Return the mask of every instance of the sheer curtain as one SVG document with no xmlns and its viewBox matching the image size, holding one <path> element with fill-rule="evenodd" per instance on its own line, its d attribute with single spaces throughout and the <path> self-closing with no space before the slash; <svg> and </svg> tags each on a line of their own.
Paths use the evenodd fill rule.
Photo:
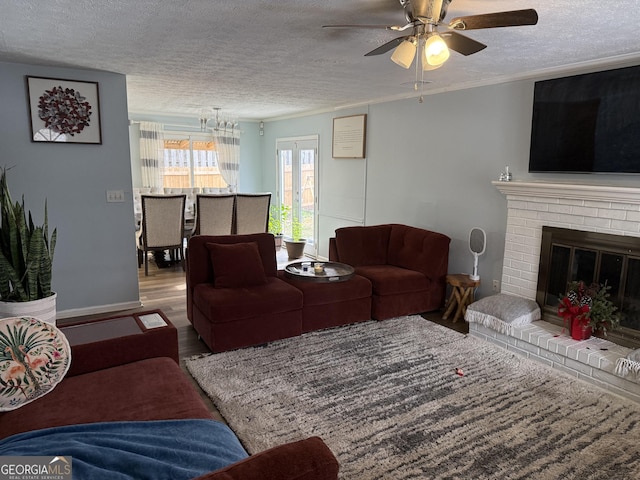
<svg viewBox="0 0 640 480">
<path fill-rule="evenodd" d="M 162 124 L 151 122 L 140 122 L 140 148 L 141 170 L 142 182 L 144 187 L 152 187 L 163 188 L 163 183 L 164 144 Z"/>
<path fill-rule="evenodd" d="M 240 131 L 236 124 L 235 126 L 215 128 L 213 132 L 213 136 L 216 146 L 219 167 L 221 175 L 228 185 L 230 192 L 236 192 L 237 190 L 240 156 Z"/>
</svg>

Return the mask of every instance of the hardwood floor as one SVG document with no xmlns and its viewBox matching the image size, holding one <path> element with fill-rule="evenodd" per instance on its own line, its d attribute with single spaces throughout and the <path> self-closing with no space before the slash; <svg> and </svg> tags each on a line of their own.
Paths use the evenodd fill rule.
<svg viewBox="0 0 640 480">
<path fill-rule="evenodd" d="M 151 256 L 149 262 L 149 276 L 144 276 L 144 268 L 138 268 L 140 295 L 143 306 L 135 309 L 58 320 L 58 325 L 80 321 L 107 317 L 111 316 L 156 309 L 161 309 L 177 329 L 180 360 L 181 367 L 186 371 L 184 360 L 192 356 L 210 352 L 207 346 L 198 337 L 187 317 L 186 308 L 186 291 L 185 274 L 179 265 L 162 268 L 157 267 Z M 462 320 L 454 324 L 449 320 L 441 320 L 442 312 L 430 312 L 422 316 L 427 319 L 461 332 L 468 333 L 468 324 Z M 224 420 L 217 411 L 207 396 L 193 380 L 194 385 L 217 419 Z M 288 263 L 285 249 L 278 251 L 278 265 L 280 269 Z M 187 373 L 188 378 L 193 378 Z"/>
</svg>

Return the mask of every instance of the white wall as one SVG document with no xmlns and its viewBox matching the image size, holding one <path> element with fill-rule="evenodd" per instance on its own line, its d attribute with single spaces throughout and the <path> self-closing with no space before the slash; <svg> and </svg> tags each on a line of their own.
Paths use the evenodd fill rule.
<svg viewBox="0 0 640 480">
<path fill-rule="evenodd" d="M 9 186 L 15 200 L 24 195 L 27 208 L 31 209 L 35 223 L 42 223 L 44 217 L 43 206 L 47 198 L 50 230 L 57 228 L 58 236 L 53 265 L 53 288 L 57 293 L 58 317 L 131 307 L 139 304 L 131 183 L 127 111 L 126 83 L 124 75 L 103 72 L 7 63 L 0 63 L 0 144 L 2 148 L 0 166 L 13 167 L 8 174 Z M 102 145 L 37 143 L 31 142 L 25 75 L 98 82 L 99 87 Z M 127 194 L 125 203 L 106 203 L 106 190 L 124 190 Z"/>
</svg>

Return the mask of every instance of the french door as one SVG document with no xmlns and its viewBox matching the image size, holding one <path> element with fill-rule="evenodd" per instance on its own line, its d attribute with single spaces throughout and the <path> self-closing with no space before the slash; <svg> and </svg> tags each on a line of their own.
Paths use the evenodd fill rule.
<svg viewBox="0 0 640 480">
<path fill-rule="evenodd" d="M 278 164 L 278 186 L 277 190 L 279 203 L 289 213 L 289 217 L 284 226 L 284 234 L 286 238 L 292 235 L 292 221 L 298 221 L 302 227 L 302 237 L 306 239 L 305 254 L 313 257 L 317 257 L 316 220 L 317 188 L 317 169 L 318 135 L 301 137 L 276 139 L 276 144 Z"/>
</svg>

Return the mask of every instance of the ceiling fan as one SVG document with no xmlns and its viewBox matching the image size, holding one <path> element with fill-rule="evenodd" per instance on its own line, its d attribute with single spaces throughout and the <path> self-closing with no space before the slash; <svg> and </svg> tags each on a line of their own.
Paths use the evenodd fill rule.
<svg viewBox="0 0 640 480">
<path fill-rule="evenodd" d="M 405 68 L 409 68 L 418 52 L 422 62 L 422 70 L 432 70 L 440 67 L 450 57 L 449 48 L 466 56 L 476 53 L 484 49 L 486 45 L 459 33 L 462 30 L 468 30 L 538 24 L 538 15 L 534 9 L 528 9 L 475 15 L 456 17 L 446 24 L 442 23 L 446 15 L 448 7 L 452 0 L 399 0 L 404 12 L 407 23 L 403 25 L 324 25 L 323 28 L 382 28 L 394 31 L 412 30 L 410 34 L 396 38 L 365 54 L 365 56 L 379 55 L 395 49 L 391 57 L 394 62 Z M 438 32 L 438 27 L 445 27 L 446 31 Z"/>
</svg>

